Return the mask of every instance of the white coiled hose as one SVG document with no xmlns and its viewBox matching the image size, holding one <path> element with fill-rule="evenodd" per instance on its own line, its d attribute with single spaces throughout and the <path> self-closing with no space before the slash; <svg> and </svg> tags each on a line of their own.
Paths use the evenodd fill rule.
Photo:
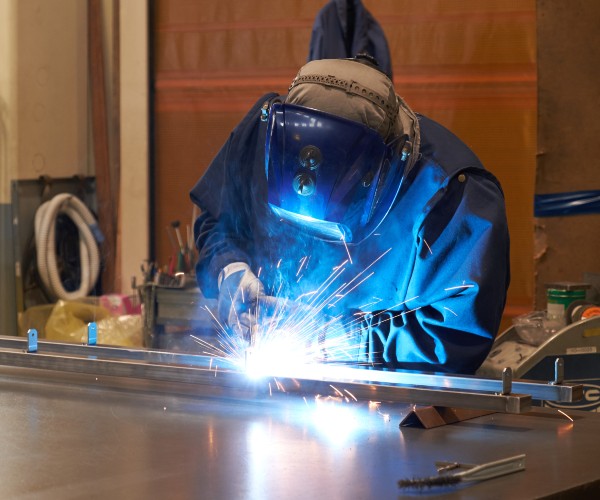
<svg viewBox="0 0 600 500">
<path fill-rule="evenodd" d="M 86 297 L 94 287 L 98 279 L 100 268 L 100 256 L 97 242 L 101 240 L 101 235 L 94 216 L 84 203 L 73 194 L 57 194 L 50 200 L 42 204 L 36 212 L 34 222 L 38 272 L 47 291 L 57 299 L 72 300 Z M 69 293 L 63 286 L 57 266 L 55 233 L 56 219 L 59 213 L 63 213 L 71 219 L 78 229 L 79 237 L 81 279 L 80 288 Z"/>
</svg>

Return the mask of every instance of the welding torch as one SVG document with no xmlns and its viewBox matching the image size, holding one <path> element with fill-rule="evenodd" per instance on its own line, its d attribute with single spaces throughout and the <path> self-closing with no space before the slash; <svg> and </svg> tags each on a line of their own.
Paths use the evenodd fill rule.
<svg viewBox="0 0 600 500">
<path fill-rule="evenodd" d="M 291 299 L 275 297 L 266 295 L 260 295 L 247 311 L 241 314 L 239 320 L 241 325 L 246 329 L 244 337 L 248 344 L 249 348 L 254 348 L 259 343 L 262 334 L 279 330 L 293 331 L 300 330 L 303 337 L 309 332 L 314 333 L 314 341 L 322 343 L 324 336 L 323 330 L 327 323 L 327 317 L 316 309 Z"/>
</svg>

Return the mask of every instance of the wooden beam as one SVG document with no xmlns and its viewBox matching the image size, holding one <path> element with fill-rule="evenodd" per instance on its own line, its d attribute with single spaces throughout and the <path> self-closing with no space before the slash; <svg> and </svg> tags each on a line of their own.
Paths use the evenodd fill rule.
<svg viewBox="0 0 600 500">
<path fill-rule="evenodd" d="M 115 204 L 118 194 L 113 192 L 111 170 L 110 165 L 106 100 L 102 22 L 102 9 L 101 0 L 88 0 L 89 53 L 93 147 L 96 178 L 96 189 L 99 225 L 105 238 L 101 248 L 101 253 L 103 262 L 102 283 L 102 289 L 103 293 L 115 291 L 115 280 L 116 234 L 117 230 Z"/>
</svg>

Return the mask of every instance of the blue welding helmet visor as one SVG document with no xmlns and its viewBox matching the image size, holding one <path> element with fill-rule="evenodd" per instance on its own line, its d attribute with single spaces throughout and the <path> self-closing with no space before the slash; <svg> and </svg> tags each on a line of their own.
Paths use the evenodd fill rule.
<svg viewBox="0 0 600 500">
<path fill-rule="evenodd" d="M 265 161 L 268 186 L 268 203 L 274 214 L 282 220 L 323 240 L 358 244 L 374 232 L 390 211 L 400 190 L 407 155 L 402 153 L 407 137 L 398 137 L 386 143 L 378 132 L 358 122 L 305 107 L 289 104 L 276 103 L 271 106 L 268 118 Z"/>
</svg>

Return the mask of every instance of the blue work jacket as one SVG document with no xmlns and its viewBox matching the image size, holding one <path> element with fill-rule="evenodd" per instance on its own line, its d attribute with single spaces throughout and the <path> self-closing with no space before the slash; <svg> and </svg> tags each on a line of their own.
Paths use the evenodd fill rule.
<svg viewBox="0 0 600 500">
<path fill-rule="evenodd" d="M 378 22 L 364 6 L 360 0 L 330 0 L 318 13 L 313 24 L 307 61 L 322 59 L 351 58 L 365 52 L 374 57 L 382 71 L 386 73 L 390 79 L 393 79 L 392 63 L 388 43 L 383 30 Z"/>
<path fill-rule="evenodd" d="M 472 374 L 485 359 L 500 325 L 509 281 L 509 238 L 502 190 L 494 176 L 483 168 L 475 154 L 453 134 L 441 125 L 419 114 L 421 145 L 418 160 L 404 179 L 395 205 L 374 234 L 359 244 L 346 246 L 313 238 L 276 219 L 267 205 L 267 182 L 265 170 L 265 136 L 267 124 L 260 119 L 260 107 L 276 94 L 269 94 L 260 99 L 235 129 L 191 192 L 191 198 L 203 211 L 194 228 L 199 257 L 196 270 L 199 284 L 206 296 L 217 296 L 217 276 L 225 265 L 238 261 L 247 262 L 265 285 L 267 293 L 294 299 L 309 294 L 324 283 L 334 270 L 344 262 L 343 282 L 353 284 L 349 293 L 331 298 L 331 314 L 360 312 L 361 358 L 381 368 Z"/>
</svg>

